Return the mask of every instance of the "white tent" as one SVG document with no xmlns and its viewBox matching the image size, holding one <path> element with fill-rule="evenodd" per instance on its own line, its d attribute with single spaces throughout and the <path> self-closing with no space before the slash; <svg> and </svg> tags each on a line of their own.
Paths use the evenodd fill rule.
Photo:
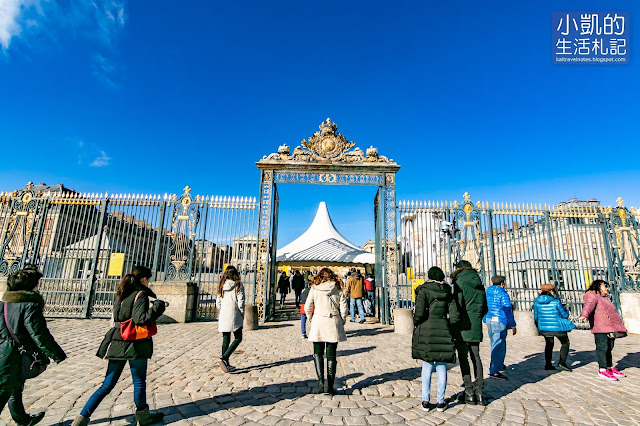
<svg viewBox="0 0 640 426">
<path fill-rule="evenodd" d="M 375 255 L 364 250 L 351 243 L 337 231 L 331 220 L 325 202 L 320 202 L 315 218 L 309 228 L 297 239 L 277 251 L 277 262 L 294 265 L 313 264 L 331 264 L 350 265 L 375 264 Z"/>
</svg>

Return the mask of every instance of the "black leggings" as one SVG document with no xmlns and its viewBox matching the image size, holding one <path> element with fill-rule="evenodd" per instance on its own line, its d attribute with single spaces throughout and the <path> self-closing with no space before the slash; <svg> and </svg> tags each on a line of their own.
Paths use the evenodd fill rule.
<svg viewBox="0 0 640 426">
<path fill-rule="evenodd" d="M 0 391 L 0 411 L 1 413 L 8 401 L 8 404 L 11 416 L 15 422 L 19 423 L 25 421 L 28 416 L 24 408 L 22 398 L 23 387 L 19 387 L 19 388 L 13 391 Z"/>
<path fill-rule="evenodd" d="M 570 346 L 570 342 L 568 337 L 565 333 L 565 335 L 556 335 L 561 344 L 559 364 L 566 364 Z M 545 362 L 547 366 L 552 365 L 552 356 L 554 345 L 554 336 L 544 336 L 545 340 Z"/>
<path fill-rule="evenodd" d="M 596 351 L 599 368 L 604 369 L 613 367 L 612 356 L 612 352 L 615 342 L 615 338 L 608 337 L 608 333 L 594 333 L 594 337 L 596 346 Z"/>
<path fill-rule="evenodd" d="M 231 332 L 223 332 L 222 355 L 221 359 L 228 361 L 230 357 L 237 347 L 238 347 L 242 340 L 242 327 L 233 332 L 234 338 L 233 342 L 230 343 L 231 339 Z"/>
<path fill-rule="evenodd" d="M 479 351 L 479 343 L 475 342 L 464 342 L 459 335 L 455 340 L 455 344 L 458 354 L 461 372 L 465 388 L 465 392 L 470 394 L 474 393 L 474 384 L 475 386 L 475 394 L 482 394 L 484 385 L 484 373 Z M 471 368 L 469 362 L 469 356 L 472 359 L 475 381 L 472 385 L 471 376 Z"/>
<path fill-rule="evenodd" d="M 337 343 L 315 342 L 313 343 L 314 349 L 314 354 L 324 358 L 325 349 L 326 347 L 326 357 L 328 361 L 336 361 L 337 347 Z"/>
</svg>

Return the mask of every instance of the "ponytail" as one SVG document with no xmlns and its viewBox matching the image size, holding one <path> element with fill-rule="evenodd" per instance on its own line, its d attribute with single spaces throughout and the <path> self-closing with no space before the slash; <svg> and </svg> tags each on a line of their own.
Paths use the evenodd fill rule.
<svg viewBox="0 0 640 426">
<path fill-rule="evenodd" d="M 116 289 L 116 297 L 118 301 L 121 301 L 133 291 L 133 289 L 139 281 L 133 274 L 126 274 L 121 280 L 118 285 Z"/>
</svg>

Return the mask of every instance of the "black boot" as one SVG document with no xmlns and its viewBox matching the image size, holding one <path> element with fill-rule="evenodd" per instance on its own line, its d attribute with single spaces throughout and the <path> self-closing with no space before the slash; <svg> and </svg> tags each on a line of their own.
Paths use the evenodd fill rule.
<svg viewBox="0 0 640 426">
<path fill-rule="evenodd" d="M 315 354 L 313 356 L 316 373 L 318 378 L 317 391 L 318 394 L 324 394 L 324 360 L 322 356 Z"/>
<path fill-rule="evenodd" d="M 459 403 L 463 403 L 469 405 L 476 405 L 476 398 L 474 393 L 469 393 L 465 391 L 458 394 L 458 401 Z"/>
<path fill-rule="evenodd" d="M 327 390 L 330 395 L 335 395 L 336 393 L 334 389 L 334 384 L 336 372 L 337 362 L 337 360 L 327 360 L 327 376 L 328 388 Z"/>
<path fill-rule="evenodd" d="M 480 390 L 476 390 L 475 395 L 475 402 L 477 405 L 484 406 L 486 405 L 486 401 L 483 396 L 483 392 L 481 388 Z"/>
</svg>

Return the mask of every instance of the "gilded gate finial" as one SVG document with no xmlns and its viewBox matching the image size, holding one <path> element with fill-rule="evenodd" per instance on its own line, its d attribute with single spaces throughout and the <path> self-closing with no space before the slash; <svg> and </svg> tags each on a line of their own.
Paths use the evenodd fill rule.
<svg viewBox="0 0 640 426">
<path fill-rule="evenodd" d="M 618 197 L 616 201 L 617 201 L 618 205 L 618 207 L 624 207 L 624 200 L 620 197 Z"/>
</svg>

